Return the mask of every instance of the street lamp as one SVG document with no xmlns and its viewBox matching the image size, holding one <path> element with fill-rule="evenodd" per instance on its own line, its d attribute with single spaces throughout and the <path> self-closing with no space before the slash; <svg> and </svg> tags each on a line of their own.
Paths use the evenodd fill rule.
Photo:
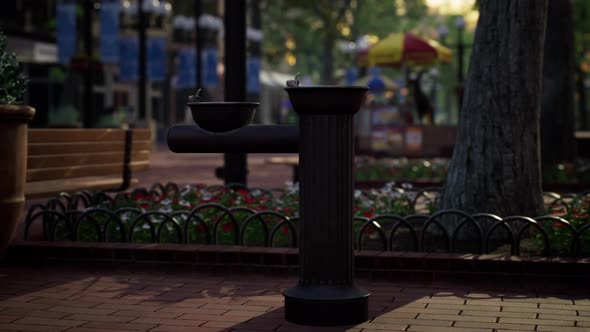
<svg viewBox="0 0 590 332">
<path fill-rule="evenodd" d="M 172 4 L 166 1 L 155 1 L 152 3 L 157 5 L 154 9 L 156 23 L 156 27 L 160 29 L 166 28 L 165 27 L 167 23 L 167 19 L 171 16 L 172 8 Z"/>
<path fill-rule="evenodd" d="M 445 25 L 440 25 L 437 29 L 437 31 L 441 44 L 446 44 L 446 38 L 449 34 L 449 30 L 447 26 Z M 449 121 L 451 121 L 451 114 L 450 99 L 448 93 L 444 93 L 444 110 L 448 117 Z"/>
<path fill-rule="evenodd" d="M 460 113 L 463 104 L 464 86 L 464 57 L 465 49 L 470 46 L 464 43 L 464 34 L 466 23 L 464 16 L 459 16 L 454 20 L 454 25 L 457 30 L 457 45 L 456 43 L 457 51 L 458 66 L 457 69 L 457 81 L 458 85 L 456 89 L 457 96 L 458 100 L 458 108 Z M 443 45 L 446 42 L 444 42 L 449 33 L 448 27 L 444 25 L 440 25 L 437 29 L 438 34 Z"/>
<path fill-rule="evenodd" d="M 441 44 L 445 44 L 445 40 L 449 33 L 449 30 L 447 26 L 445 25 L 440 25 L 437 29 L 437 33 L 440 39 Z"/>
<path fill-rule="evenodd" d="M 460 112 L 463 105 L 464 80 L 464 58 L 463 60 L 465 46 L 463 40 L 463 35 L 465 28 L 465 20 L 463 16 L 458 16 L 455 21 L 455 27 L 457 28 L 458 34 L 457 46 L 458 52 L 458 69 L 457 78 L 459 86 L 457 91 L 458 95 L 459 107 Z"/>
</svg>

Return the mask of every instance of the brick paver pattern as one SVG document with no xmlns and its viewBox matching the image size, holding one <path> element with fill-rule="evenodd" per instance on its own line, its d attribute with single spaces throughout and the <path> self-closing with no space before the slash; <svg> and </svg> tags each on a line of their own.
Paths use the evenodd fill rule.
<svg viewBox="0 0 590 332">
<path fill-rule="evenodd" d="M 121 331 L 326 331 L 486 331 L 590 331 L 590 297 L 588 291 L 568 287 L 521 290 L 495 286 L 492 280 L 478 286 L 459 283 L 426 283 L 360 280 L 359 284 L 372 292 L 370 303 L 371 318 L 368 322 L 354 326 L 327 328 L 301 326 L 285 322 L 282 291 L 296 283 L 294 276 L 237 273 L 165 272 L 127 268 L 83 268 L 49 267 L 38 268 L 2 267 L 0 271 L 0 331 L 66 331 L 70 332 Z"/>
</svg>

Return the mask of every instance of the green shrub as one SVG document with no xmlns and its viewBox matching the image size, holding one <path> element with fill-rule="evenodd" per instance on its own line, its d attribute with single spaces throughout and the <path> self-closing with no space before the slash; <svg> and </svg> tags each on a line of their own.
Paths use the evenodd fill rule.
<svg viewBox="0 0 590 332">
<path fill-rule="evenodd" d="M 7 43 L 6 36 L 0 31 L 0 104 L 7 105 L 18 104 L 22 103 L 26 88 L 26 81 L 22 75 L 22 68 L 15 55 L 7 51 Z"/>
</svg>

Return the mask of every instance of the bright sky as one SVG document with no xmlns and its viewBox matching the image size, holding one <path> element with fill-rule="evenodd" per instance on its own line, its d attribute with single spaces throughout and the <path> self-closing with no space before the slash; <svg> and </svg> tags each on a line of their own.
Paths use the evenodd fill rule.
<svg viewBox="0 0 590 332">
<path fill-rule="evenodd" d="M 443 15 L 457 15 L 466 14 L 472 11 L 476 0 L 426 0 L 427 6 L 437 11 Z"/>
<path fill-rule="evenodd" d="M 426 0 L 427 6 L 435 13 L 442 15 L 460 15 L 464 17 L 466 22 L 466 26 L 467 30 L 471 30 L 475 28 L 479 15 L 478 11 L 473 9 L 476 1 L 477 0 Z"/>
</svg>

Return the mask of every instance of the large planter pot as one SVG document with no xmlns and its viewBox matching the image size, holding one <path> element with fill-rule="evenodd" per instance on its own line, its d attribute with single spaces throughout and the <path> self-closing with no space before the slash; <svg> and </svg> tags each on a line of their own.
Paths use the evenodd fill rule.
<svg viewBox="0 0 590 332">
<path fill-rule="evenodd" d="M 29 106 L 0 105 L 0 174 L 3 174 L 0 178 L 0 257 L 2 257 L 6 249 L 13 237 L 16 226 L 21 216 L 25 200 L 24 193 L 26 180 L 27 158 L 27 136 L 28 124 L 35 114 L 35 110 Z"/>
</svg>

